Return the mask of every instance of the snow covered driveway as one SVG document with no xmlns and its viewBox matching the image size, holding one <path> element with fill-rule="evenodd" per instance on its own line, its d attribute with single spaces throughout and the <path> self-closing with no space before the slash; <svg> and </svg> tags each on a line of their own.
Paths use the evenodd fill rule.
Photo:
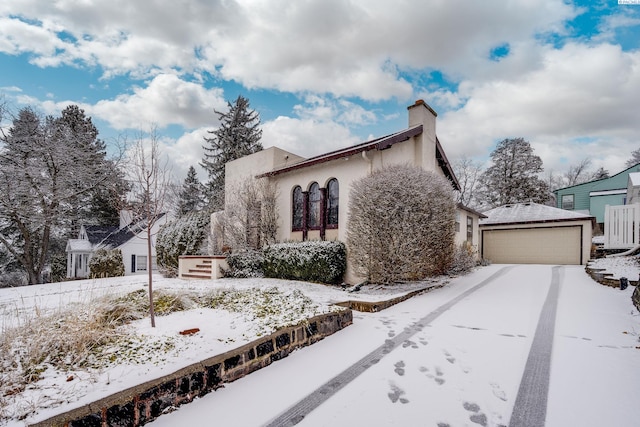
<svg viewBox="0 0 640 427">
<path fill-rule="evenodd" d="M 310 347 L 297 351 L 287 358 L 156 420 L 154 426 L 192 425 L 265 425 L 342 426 L 363 425 L 378 426 L 419 425 L 444 427 L 510 425 L 521 381 L 528 375 L 525 369 L 542 310 L 552 282 L 552 266 L 503 266 L 495 265 L 456 280 L 449 286 L 412 299 L 379 313 L 372 314 L 354 313 L 354 325 Z M 548 391 L 548 405 L 540 410 L 548 426 L 636 426 L 640 417 L 637 395 L 640 380 L 639 319 L 630 302 L 630 289 L 623 291 L 604 287 L 592 281 L 581 267 L 556 267 L 558 293 L 551 295 L 557 304 L 555 327 L 551 331 L 550 382 L 536 380 L 533 389 L 543 393 Z"/>
</svg>

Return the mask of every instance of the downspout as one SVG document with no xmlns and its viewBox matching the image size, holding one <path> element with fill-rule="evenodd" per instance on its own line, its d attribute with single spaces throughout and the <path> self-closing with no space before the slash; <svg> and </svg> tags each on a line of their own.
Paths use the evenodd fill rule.
<svg viewBox="0 0 640 427">
<path fill-rule="evenodd" d="M 372 159 L 368 156 L 366 151 L 362 151 L 361 154 L 362 154 L 362 158 L 369 164 L 369 174 L 373 173 L 372 172 L 373 167 L 372 166 Z"/>
</svg>

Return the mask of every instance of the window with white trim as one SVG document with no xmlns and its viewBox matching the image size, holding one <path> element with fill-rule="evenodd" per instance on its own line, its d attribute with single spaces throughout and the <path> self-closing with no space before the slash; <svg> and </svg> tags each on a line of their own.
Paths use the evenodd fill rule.
<svg viewBox="0 0 640 427">
<path fill-rule="evenodd" d="M 562 195 L 561 198 L 561 208 L 564 209 L 569 210 L 573 210 L 575 205 L 574 204 L 574 196 L 573 194 L 569 194 L 567 195 Z"/>
</svg>

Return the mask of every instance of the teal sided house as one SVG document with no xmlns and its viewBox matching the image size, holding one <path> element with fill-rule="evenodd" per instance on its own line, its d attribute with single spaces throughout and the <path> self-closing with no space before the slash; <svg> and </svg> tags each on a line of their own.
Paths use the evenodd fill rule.
<svg viewBox="0 0 640 427">
<path fill-rule="evenodd" d="M 628 180 L 631 173 L 640 172 L 640 164 L 636 164 L 610 177 L 562 188 L 554 191 L 556 199 L 556 207 L 579 212 L 595 217 L 596 221 L 602 231 L 605 220 L 605 206 L 623 205 L 626 204 Z"/>
</svg>

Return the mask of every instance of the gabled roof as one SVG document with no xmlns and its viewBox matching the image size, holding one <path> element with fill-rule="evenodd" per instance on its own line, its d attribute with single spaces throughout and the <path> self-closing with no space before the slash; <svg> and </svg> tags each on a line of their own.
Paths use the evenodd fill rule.
<svg viewBox="0 0 640 427">
<path fill-rule="evenodd" d="M 84 226 L 87 236 L 89 242 L 94 245 L 99 243 L 111 234 L 118 231 L 119 226 L 113 226 L 91 225 Z"/>
<path fill-rule="evenodd" d="M 549 222 L 572 221 L 584 220 L 588 219 L 593 221 L 593 217 L 587 214 L 557 208 L 532 202 L 528 203 L 518 203 L 505 205 L 483 212 L 488 217 L 480 220 L 480 225 L 526 224 L 531 223 Z"/>
<path fill-rule="evenodd" d="M 628 172 L 633 169 L 637 169 L 640 163 L 631 166 L 616 174 L 609 177 L 594 180 L 570 186 L 557 189 L 552 192 L 556 193 L 556 194 L 560 191 L 576 187 L 582 186 L 586 186 L 591 187 L 592 190 L 596 190 L 600 188 L 609 180 L 613 180 L 619 176 L 619 175 L 624 174 Z M 626 182 L 625 185 L 626 188 Z"/>
<path fill-rule="evenodd" d="M 110 234 L 100 242 L 100 246 L 112 248 L 117 248 L 132 239 L 146 228 L 146 223 L 145 219 L 140 221 L 134 221 L 127 225 Z M 161 218 L 166 215 L 162 213 L 157 216 L 156 220 Z"/>
<path fill-rule="evenodd" d="M 69 239 L 67 243 L 66 252 L 83 252 L 90 253 L 92 250 L 92 244 L 88 240 L 80 239 Z"/>
<path fill-rule="evenodd" d="M 382 151 L 397 143 L 406 141 L 415 136 L 420 135 L 423 131 L 423 125 L 420 124 L 401 131 L 368 141 L 357 145 L 327 153 L 317 156 L 258 175 L 256 178 L 271 177 L 292 171 L 342 158 L 349 157 L 364 152 L 374 150 Z M 460 190 L 459 183 L 438 139 L 436 137 L 436 159 L 439 166 L 443 171 L 444 175 L 448 178 L 456 190 Z"/>
<path fill-rule="evenodd" d="M 484 218 L 488 218 L 487 217 L 486 215 L 475 210 L 461 203 L 457 203 L 456 205 L 458 209 L 460 209 L 470 213 L 474 215 L 477 215 L 480 219 Z"/>
</svg>

